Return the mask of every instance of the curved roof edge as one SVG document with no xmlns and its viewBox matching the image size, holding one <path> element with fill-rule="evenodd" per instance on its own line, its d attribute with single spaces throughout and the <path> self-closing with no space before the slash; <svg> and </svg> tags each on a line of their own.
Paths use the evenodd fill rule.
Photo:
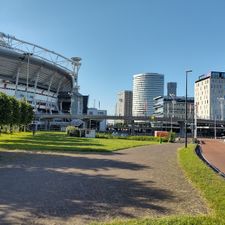
<svg viewBox="0 0 225 225">
<path fill-rule="evenodd" d="M 145 73 L 141 73 L 133 75 L 134 79 L 135 77 L 144 76 L 164 76 L 164 74 L 156 73 L 147 72 Z"/>
</svg>

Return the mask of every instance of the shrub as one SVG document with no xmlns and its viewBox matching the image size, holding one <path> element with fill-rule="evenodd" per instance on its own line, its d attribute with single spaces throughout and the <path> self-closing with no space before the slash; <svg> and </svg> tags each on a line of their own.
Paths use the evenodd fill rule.
<svg viewBox="0 0 225 225">
<path fill-rule="evenodd" d="M 66 130 L 67 135 L 72 136 L 76 133 L 78 129 L 76 127 L 72 126 L 68 126 L 67 125 Z"/>
<path fill-rule="evenodd" d="M 175 141 L 176 133 L 174 132 L 170 132 L 168 138 L 168 142 L 174 142 Z"/>
<path fill-rule="evenodd" d="M 105 133 L 97 133 L 96 136 L 96 138 L 114 139 L 125 139 L 129 140 L 144 141 L 153 141 L 158 142 L 160 141 L 160 137 L 148 136 L 115 136 L 111 134 Z M 165 137 L 161 137 L 161 141 L 163 142 L 167 142 L 168 140 L 169 139 Z"/>
</svg>

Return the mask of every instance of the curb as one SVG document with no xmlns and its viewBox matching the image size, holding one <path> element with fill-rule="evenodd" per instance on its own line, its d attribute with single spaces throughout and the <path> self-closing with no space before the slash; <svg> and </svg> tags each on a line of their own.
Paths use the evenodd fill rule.
<svg viewBox="0 0 225 225">
<path fill-rule="evenodd" d="M 203 156 L 201 146 L 199 145 L 198 144 L 195 150 L 196 153 L 198 157 L 212 169 L 221 176 L 225 179 L 225 174 L 221 171 L 215 166 L 212 164 Z"/>
</svg>

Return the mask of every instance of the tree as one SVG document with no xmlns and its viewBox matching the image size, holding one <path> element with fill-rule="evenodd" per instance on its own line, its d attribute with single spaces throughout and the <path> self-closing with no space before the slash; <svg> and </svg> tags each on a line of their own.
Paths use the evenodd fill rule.
<svg viewBox="0 0 225 225">
<path fill-rule="evenodd" d="M 32 106 L 25 101 L 19 101 L 14 97 L 8 96 L 5 94 L 0 92 L 0 132 L 3 125 L 10 125 L 10 129 L 11 129 L 13 125 L 27 125 L 32 122 L 34 115 Z"/>
<path fill-rule="evenodd" d="M 20 106 L 19 101 L 16 100 L 15 97 L 10 97 L 11 105 L 12 108 L 11 112 L 11 116 L 10 123 L 13 125 L 18 125 L 20 122 Z"/>
<path fill-rule="evenodd" d="M 33 118 L 34 115 L 32 106 L 25 102 L 26 101 L 21 101 L 20 104 L 20 124 L 22 125 L 26 125 L 32 122 Z"/>
<path fill-rule="evenodd" d="M 11 124 L 10 123 L 10 122 L 12 115 L 12 104 L 10 100 L 10 97 L 3 93 L 0 93 L 0 126 L 5 125 Z"/>
</svg>

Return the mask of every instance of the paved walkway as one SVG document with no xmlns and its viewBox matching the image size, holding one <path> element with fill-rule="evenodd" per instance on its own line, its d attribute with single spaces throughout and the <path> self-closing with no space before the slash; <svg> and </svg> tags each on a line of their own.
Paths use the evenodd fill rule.
<svg viewBox="0 0 225 225">
<path fill-rule="evenodd" d="M 206 206 L 199 196 L 197 192 L 185 178 L 177 163 L 176 151 L 180 144 L 165 144 L 143 147 L 139 147 L 132 149 L 119 151 L 111 154 L 89 154 L 43 153 L 35 153 L 19 151 L 8 151 L 0 152 L 0 224 L 70 224 L 86 224 L 93 220 L 105 221 L 114 218 L 131 218 L 149 216 L 158 216 L 174 214 L 182 214 L 186 213 L 195 214 L 207 212 Z"/>
<path fill-rule="evenodd" d="M 221 141 L 223 140 L 206 139 L 202 139 L 202 142 L 201 146 L 203 154 L 203 155 L 210 163 L 211 164 L 216 167 L 222 172 L 225 174 L 225 142 Z"/>
</svg>

